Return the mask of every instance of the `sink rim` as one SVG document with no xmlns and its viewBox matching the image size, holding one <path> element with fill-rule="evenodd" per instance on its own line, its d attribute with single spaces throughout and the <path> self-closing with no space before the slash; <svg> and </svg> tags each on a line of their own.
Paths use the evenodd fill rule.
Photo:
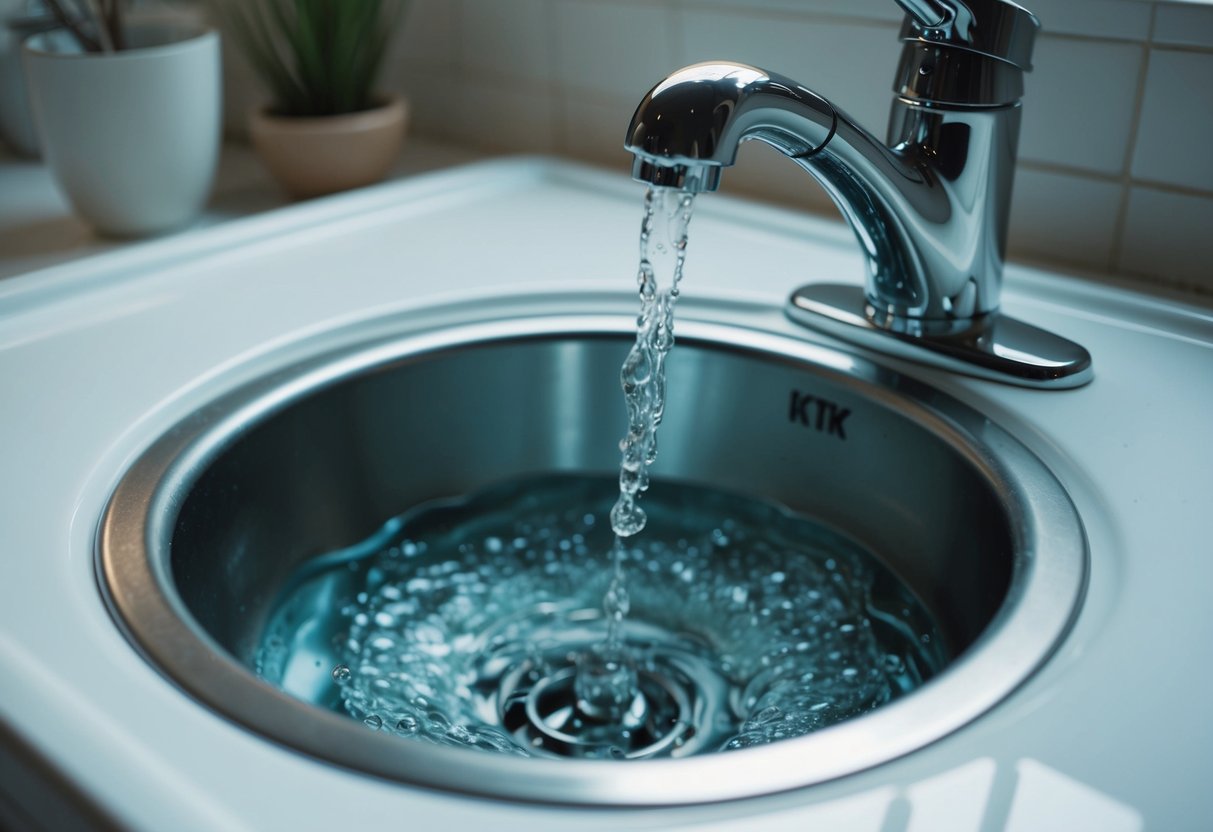
<svg viewBox="0 0 1213 832">
<path fill-rule="evenodd" d="M 253 733 L 322 761 L 395 781 L 497 798 L 557 804 L 651 806 L 719 802 L 799 788 L 845 776 L 902 757 L 962 728 L 1006 698 L 1044 663 L 1072 625 L 1087 584 L 1086 536 L 1075 507 L 1057 479 L 1032 452 L 976 410 L 937 389 L 849 353 L 738 323 L 720 323 L 720 308 L 684 302 L 678 330 L 680 342 L 697 342 L 786 362 L 810 362 L 838 383 L 862 389 L 870 398 L 893 396 L 906 407 L 899 411 L 938 434 L 952 434 L 974 451 L 982 447 L 974 432 L 999 455 L 979 453 L 976 462 L 1023 519 L 1012 531 L 1022 541 L 1036 541 L 1017 555 L 1011 595 L 973 646 L 920 690 L 872 712 L 808 736 L 753 749 L 674 760 L 612 762 L 525 759 L 412 743 L 371 732 L 347 717 L 317 708 L 266 684 L 198 627 L 172 588 L 166 555 L 181 499 L 207 464 L 246 428 L 319 389 L 379 365 L 454 348 L 501 341 L 631 335 L 635 314 L 544 313 L 485 319 L 482 305 L 472 314 L 413 316 L 411 331 L 362 339 L 309 357 L 240 385 L 159 436 L 124 474 L 106 506 L 97 541 L 98 582 L 115 621 L 148 662 L 199 703 Z"/>
</svg>

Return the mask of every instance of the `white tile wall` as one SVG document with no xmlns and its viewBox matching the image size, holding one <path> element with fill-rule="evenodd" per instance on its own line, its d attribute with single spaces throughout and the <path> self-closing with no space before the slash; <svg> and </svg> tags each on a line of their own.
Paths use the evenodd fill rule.
<svg viewBox="0 0 1213 832">
<path fill-rule="evenodd" d="M 885 21 L 899 25 L 904 15 L 891 0 L 813 0 L 809 3 L 804 0 L 682 0 L 682 5 L 687 8 L 709 8 L 724 9 L 745 14 L 756 12 L 784 12 L 802 17 L 808 10 L 819 16 L 827 16 Z"/>
<path fill-rule="evenodd" d="M 1157 47 L 1151 54 L 1146 83 L 1139 130 L 1131 171 L 1135 178 L 1190 188 L 1213 190 L 1213 52 L 1184 52 Z"/>
<path fill-rule="evenodd" d="M 1071 37 L 1042 35 L 1037 41 L 1034 59 L 1034 70 L 1025 78 L 1024 117 L 1020 142 L 1020 156 L 1026 160 L 1057 164 L 1105 174 L 1118 174 L 1123 168 L 1130 139 L 1136 101 L 1135 96 L 1146 48 L 1134 43 L 1075 39 Z"/>
<path fill-rule="evenodd" d="M 631 157 L 623 148 L 627 126 L 638 102 L 621 98 L 599 98 L 573 93 L 564 96 L 558 141 L 561 152 L 579 159 L 623 171 L 630 170 Z"/>
<path fill-rule="evenodd" d="M 1159 44 L 1213 48 L 1213 5 L 1198 5 L 1165 3 L 1158 6 L 1156 13 L 1155 29 L 1153 37 L 1154 42 Z"/>
<path fill-rule="evenodd" d="M 1142 186 L 1133 188 L 1130 194 L 1124 244 L 1119 265 L 1125 272 L 1149 277 L 1166 277 L 1213 294 L 1213 198 L 1175 193 Z"/>
<path fill-rule="evenodd" d="M 1049 34 L 1065 34 L 1085 37 L 1134 40 L 1142 41 L 1148 37 L 1151 17 L 1150 4 L 1139 0 L 1025 0 L 1019 4 L 1032 10 L 1041 22 L 1042 31 Z"/>
<path fill-rule="evenodd" d="M 1029 163 L 1020 166 L 1015 178 L 1008 244 L 1008 256 L 1105 270 L 1112 265 L 1117 226 L 1124 187 L 1118 183 L 1049 170 L 1034 169 Z"/>
<path fill-rule="evenodd" d="M 452 138 L 462 144 L 476 145 L 488 151 L 519 153 L 558 153 L 555 137 L 556 103 L 552 97 L 540 94 L 532 89 L 489 81 L 481 82 L 466 80 L 454 95 L 458 105 Z"/>
<path fill-rule="evenodd" d="M 462 24 L 456 45 L 456 51 L 466 75 L 494 78 L 503 81 L 528 81 L 546 84 L 553 78 L 556 67 L 551 52 L 551 33 L 545 0 L 463 0 L 461 10 Z"/>
<path fill-rule="evenodd" d="M 412 96 L 418 131 L 493 151 L 554 152 L 626 172 L 631 161 L 621 147 L 626 123 L 643 93 L 672 68 L 714 56 L 750 62 L 787 74 L 826 95 L 879 135 L 883 133 L 896 61 L 900 13 L 892 0 L 414 0 L 393 82 Z M 1009 244 L 1010 254 L 1190 289 L 1212 299 L 1213 151 L 1213 6 L 1143 0 L 1022 0 L 1042 21 L 1033 74 L 1029 74 Z M 724 190 L 836 215 L 823 190 L 770 149 L 752 144 L 742 148 L 737 167 L 724 178 Z"/>
<path fill-rule="evenodd" d="M 667 3 L 656 2 L 636 5 L 615 0 L 577 0 L 550 4 L 557 25 L 554 32 L 558 82 L 572 92 L 616 97 L 638 101 L 642 95 L 668 73 L 685 62 L 676 52 L 677 44 L 674 33 L 674 13 Z M 626 120 L 619 129 L 626 129 Z"/>
<path fill-rule="evenodd" d="M 462 33 L 457 34 L 457 4 L 429 0 L 419 0 L 410 4 L 405 13 L 400 35 L 397 39 L 388 60 L 392 67 L 452 69 L 457 65 L 456 47 L 462 37 Z"/>
</svg>

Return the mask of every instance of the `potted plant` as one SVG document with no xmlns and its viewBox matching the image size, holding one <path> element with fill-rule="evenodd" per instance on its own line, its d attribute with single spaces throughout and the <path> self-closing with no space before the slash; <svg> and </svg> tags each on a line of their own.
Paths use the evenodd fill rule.
<svg viewBox="0 0 1213 832">
<path fill-rule="evenodd" d="M 59 28 L 33 35 L 22 46 L 31 106 L 48 166 L 78 214 L 103 234 L 122 236 L 153 234 L 179 227 L 198 215 L 209 195 L 218 156 L 221 131 L 221 66 L 218 34 L 212 29 L 180 15 L 137 18 L 127 14 L 123 0 L 97 0 L 81 4 L 45 0 Z"/>
<path fill-rule="evenodd" d="M 404 99 L 378 91 L 376 84 L 390 40 L 404 10 L 404 0 L 216 0 L 219 17 L 271 93 L 271 103 L 252 112 L 249 127 L 254 146 L 266 166 L 285 189 L 296 197 L 316 196 L 371 184 L 386 177 L 399 153 L 408 116 Z"/>
</svg>

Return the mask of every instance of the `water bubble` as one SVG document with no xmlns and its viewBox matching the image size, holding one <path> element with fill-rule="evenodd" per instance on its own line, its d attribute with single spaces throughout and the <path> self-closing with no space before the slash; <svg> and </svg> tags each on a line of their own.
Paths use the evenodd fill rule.
<svg viewBox="0 0 1213 832">
<path fill-rule="evenodd" d="M 352 675 L 350 668 L 347 665 L 339 664 L 332 669 L 331 676 L 334 681 L 340 684 L 346 682 L 348 682 Z"/>
<path fill-rule="evenodd" d="M 628 537 L 636 534 L 643 529 L 647 521 L 647 514 L 632 500 L 621 499 L 611 511 L 611 523 L 613 531 L 620 537 Z"/>
<path fill-rule="evenodd" d="M 378 714 L 370 714 L 363 719 L 363 723 L 368 727 L 377 730 L 381 729 L 383 725 L 383 720 Z"/>
<path fill-rule="evenodd" d="M 525 709 L 528 691 L 561 675 L 567 714 L 554 723 L 606 732 L 590 743 L 599 755 L 614 746 L 631 753 L 649 730 L 667 734 L 666 750 L 679 744 L 678 755 L 771 742 L 777 733 L 795 737 L 900 696 L 939 666 L 937 639 L 920 642 L 919 611 L 907 594 L 872 595 L 872 566 L 856 567 L 854 556 L 826 533 L 757 503 L 665 482 L 646 499 L 648 526 L 645 536 L 606 550 L 599 537 L 606 529 L 582 536 L 591 553 L 541 560 L 587 529 L 585 517 L 606 515 L 616 495 L 613 481 L 562 477 L 500 486 L 492 501 L 471 501 L 453 526 L 419 513 L 410 535 L 427 528 L 427 551 L 413 560 L 362 564 L 362 580 L 382 566 L 382 584 L 363 587 L 367 600 L 324 609 L 305 598 L 266 630 L 263 648 L 273 636 L 284 643 L 285 662 L 271 682 L 289 678 L 292 661 L 303 661 L 314 676 L 316 650 L 291 656 L 296 646 L 321 644 L 328 653 L 341 709 L 361 720 L 374 713 L 392 733 L 501 753 L 547 756 L 561 752 L 553 743 L 532 748 Z M 612 604 L 629 616 L 616 644 L 626 647 L 635 677 L 623 694 L 610 694 L 613 674 L 630 677 L 627 662 L 604 661 L 598 681 L 606 680 L 606 691 L 575 685 L 576 659 L 600 641 L 604 622 L 616 618 L 601 605 L 609 591 L 611 561 L 633 573 L 619 583 Z M 684 739 L 677 714 L 659 710 L 663 687 L 654 678 L 687 690 L 696 731 Z M 869 605 L 898 626 L 868 627 L 863 616 Z M 825 552 L 835 559 L 845 585 L 826 578 Z M 757 715 L 770 706 L 782 716 L 762 725 Z M 621 714 L 615 725 L 597 720 L 590 712 Z M 716 548 L 717 530 L 729 536 L 731 549 Z M 501 540 L 501 552 L 488 553 L 488 538 Z M 403 534 L 381 553 L 403 548 Z M 768 580 L 776 571 L 785 575 L 779 586 Z M 718 691 L 696 700 L 699 689 Z"/>
</svg>

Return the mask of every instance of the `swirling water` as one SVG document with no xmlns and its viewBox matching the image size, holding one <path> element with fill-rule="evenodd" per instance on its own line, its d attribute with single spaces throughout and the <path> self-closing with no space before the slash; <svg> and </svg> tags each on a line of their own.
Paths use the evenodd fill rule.
<svg viewBox="0 0 1213 832">
<path fill-rule="evenodd" d="M 805 734 L 894 700 L 932 676 L 947 659 L 938 635 L 925 609 L 876 558 L 845 536 L 766 502 L 674 482 L 661 482 L 647 498 L 649 521 L 646 533 L 617 549 L 632 580 L 629 615 L 617 625 L 633 662 L 638 692 L 615 722 L 585 718 L 569 690 L 579 656 L 604 640 L 607 623 L 600 601 L 614 575 L 610 562 L 614 532 L 602 521 L 618 491 L 607 477 L 554 476 L 503 484 L 462 501 L 422 507 L 389 524 L 369 545 L 351 548 L 300 577 L 272 617 L 256 661 L 262 677 L 306 698 L 348 713 L 372 728 L 432 742 L 512 753 L 615 757 L 673 756 L 750 746 Z"/>
</svg>

